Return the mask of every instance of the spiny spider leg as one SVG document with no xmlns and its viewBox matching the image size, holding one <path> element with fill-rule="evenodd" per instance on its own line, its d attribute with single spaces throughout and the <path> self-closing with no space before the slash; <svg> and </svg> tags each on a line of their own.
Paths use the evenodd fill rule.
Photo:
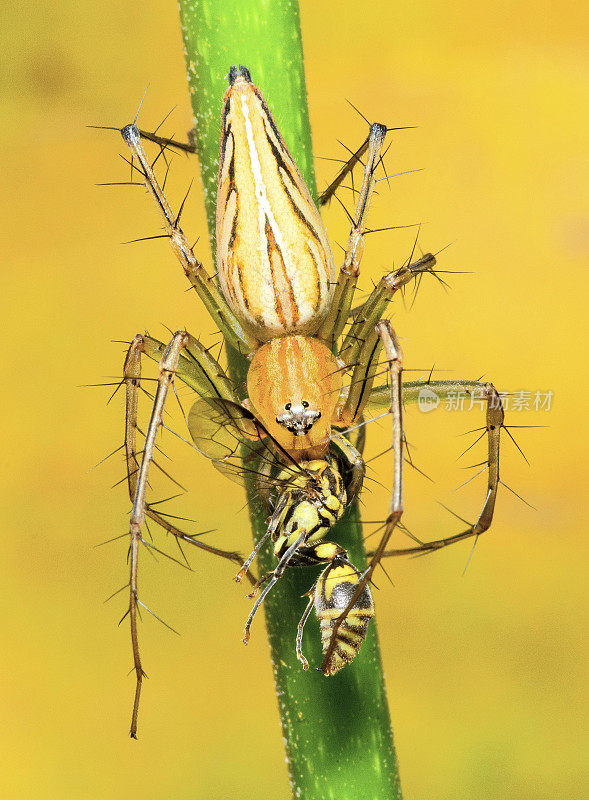
<svg viewBox="0 0 589 800">
<path fill-rule="evenodd" d="M 337 341 L 346 324 L 359 272 L 361 259 L 364 251 L 365 221 L 374 189 L 375 175 L 387 131 L 386 126 L 374 122 L 371 126 L 367 144 L 368 154 L 364 168 L 362 184 L 358 199 L 354 216 L 349 215 L 351 227 L 345 255 L 336 286 L 330 310 L 317 335 L 332 345 Z"/>
<path fill-rule="evenodd" d="M 389 374 L 390 408 L 392 424 L 392 447 L 394 455 L 393 466 L 393 483 L 390 508 L 380 543 L 372 555 L 370 563 L 364 572 L 347 606 L 334 623 L 330 640 L 320 670 L 325 670 L 337 645 L 337 636 L 340 627 L 364 590 L 384 554 L 389 540 L 403 513 L 403 449 L 404 445 L 402 391 L 402 363 L 403 355 L 391 324 L 388 320 L 381 320 L 376 324 L 375 329 L 384 350 Z M 375 348 L 373 359 L 378 362 L 378 348 Z"/>
<path fill-rule="evenodd" d="M 146 501 L 146 491 L 149 466 L 152 460 L 157 432 L 163 421 L 163 408 L 177 365 L 180 352 L 186 342 L 186 334 L 182 332 L 175 334 L 160 363 L 158 385 L 154 401 L 150 420 L 146 433 L 142 459 L 136 477 L 129 480 L 129 485 L 135 483 L 135 489 L 130 524 L 130 599 L 128 612 L 130 617 L 130 622 L 134 667 L 136 675 L 136 686 L 130 732 L 131 738 L 137 738 L 137 724 L 142 681 L 145 674 L 142 667 L 137 630 L 138 592 L 138 552 L 142 537 L 141 528 L 145 521 Z M 136 383 L 136 375 L 128 383 Z M 134 407 L 136 413 L 137 407 L 136 401 Z M 136 460 L 136 449 L 133 455 Z"/>
<path fill-rule="evenodd" d="M 376 323 L 386 314 L 388 305 L 398 290 L 418 276 L 427 272 L 432 272 L 436 264 L 436 259 L 433 254 L 427 253 L 416 261 L 403 266 L 384 275 L 368 297 L 364 304 L 358 308 L 357 313 L 340 349 L 339 356 L 350 366 L 354 365 L 361 361 L 360 352 L 366 340 L 370 335 Z"/>
<path fill-rule="evenodd" d="M 136 440 L 138 407 L 138 396 L 141 380 L 141 356 L 144 354 L 159 362 L 165 354 L 166 347 L 163 343 L 146 335 L 136 334 L 125 358 L 123 379 L 126 385 L 126 406 L 125 439 L 127 470 L 127 476 L 130 498 L 134 502 L 137 486 L 139 463 Z M 232 385 L 220 366 L 212 357 L 200 342 L 188 333 L 183 332 L 185 337 L 184 350 L 191 355 L 189 359 L 179 354 L 175 375 L 192 388 L 206 396 L 216 396 L 236 402 L 236 396 L 232 389 Z M 146 503 L 145 514 L 168 532 L 204 551 L 227 559 L 243 566 L 242 556 L 236 552 L 223 550 L 207 544 L 185 533 L 172 524 Z M 246 568 L 243 572 L 253 585 L 256 579 Z"/>
<path fill-rule="evenodd" d="M 123 139 L 141 166 L 140 172 L 144 178 L 146 187 L 156 203 L 164 223 L 164 227 L 173 251 L 181 264 L 187 277 L 206 307 L 213 320 L 227 341 L 240 353 L 248 353 L 255 349 L 257 342 L 251 335 L 246 332 L 228 305 L 218 286 L 214 277 L 209 275 L 196 257 L 179 223 L 183 204 L 178 215 L 174 216 L 166 197 L 156 178 L 155 174 L 142 146 L 140 132 L 133 123 L 124 127 L 121 131 Z"/>
<path fill-rule="evenodd" d="M 319 205 L 322 206 L 329 202 L 348 174 L 350 174 L 358 163 L 359 163 L 369 147 L 370 138 L 370 134 L 355 152 L 346 148 L 351 154 L 350 158 L 345 162 L 334 179 L 324 191 L 319 195 Z M 401 126 L 392 128 L 385 128 L 386 132 L 390 131 L 403 130 L 409 129 L 414 126 Z M 187 146 L 178 145 L 178 143 L 172 142 L 183 149 L 188 149 Z M 367 122 L 369 121 L 359 112 L 363 119 Z M 357 111 L 359 111 L 351 103 L 350 105 Z"/>
<path fill-rule="evenodd" d="M 170 148 L 175 148 L 191 154 L 195 154 L 197 150 L 196 145 L 194 140 L 195 136 L 195 131 L 194 129 L 188 132 L 188 142 L 182 142 L 170 137 L 159 136 L 155 133 L 149 132 L 138 128 L 139 133 L 143 138 L 153 142 L 161 147 L 165 149 Z"/>
<path fill-rule="evenodd" d="M 338 451 L 342 457 L 342 462 L 350 473 L 346 480 L 347 503 L 350 504 L 357 496 L 362 486 L 366 469 L 365 463 L 361 453 L 360 449 L 353 445 L 345 436 L 333 432 L 331 442 L 331 446 Z"/>
<path fill-rule="evenodd" d="M 319 195 L 319 205 L 322 206 L 329 202 L 347 175 L 351 173 L 356 165 L 359 163 L 369 146 L 370 134 L 362 144 L 343 165 L 337 175 L 325 190 Z"/>
<path fill-rule="evenodd" d="M 483 507 L 476 522 L 463 531 L 450 537 L 423 543 L 418 546 L 383 551 L 380 557 L 388 557 L 432 552 L 452 544 L 474 536 L 477 537 L 488 529 L 491 525 L 500 478 L 499 474 L 500 456 L 500 437 L 501 429 L 504 425 L 504 412 L 500 396 L 492 383 L 462 380 L 456 381 L 439 381 L 409 382 L 403 386 L 403 402 L 416 402 L 420 391 L 426 387 L 441 399 L 448 398 L 461 391 L 471 396 L 486 401 L 486 422 L 485 429 L 488 441 L 487 467 L 488 471 L 488 485 Z M 377 387 L 373 391 L 380 402 L 386 387 Z"/>
<path fill-rule="evenodd" d="M 130 622 L 134 667 L 136 675 L 136 688 L 132 715 L 130 735 L 136 739 L 140 695 L 144 674 L 140 655 L 137 624 L 137 614 L 140 603 L 138 596 L 138 547 L 143 541 L 141 531 L 146 515 L 176 537 L 210 553 L 230 560 L 242 566 L 242 558 L 238 553 L 226 551 L 208 545 L 181 531 L 146 503 L 146 493 L 149 468 L 154 456 L 155 443 L 158 430 L 163 423 L 163 409 L 175 375 L 179 373 L 179 361 L 184 358 L 183 379 L 195 388 L 202 383 L 203 368 L 200 376 L 188 359 L 181 356 L 181 350 L 185 349 L 194 360 L 202 345 L 185 331 L 176 333 L 168 346 L 146 336 L 135 335 L 125 358 L 123 380 L 126 386 L 126 406 L 125 439 L 128 489 L 133 503 L 130 525 L 130 598 L 128 611 Z M 160 354 L 158 385 L 146 434 L 140 463 L 137 447 L 138 396 L 141 380 L 141 357 L 144 353 L 157 358 Z M 254 577 L 247 573 L 250 580 L 255 583 Z M 204 351 L 210 360 L 215 361 Z"/>
</svg>

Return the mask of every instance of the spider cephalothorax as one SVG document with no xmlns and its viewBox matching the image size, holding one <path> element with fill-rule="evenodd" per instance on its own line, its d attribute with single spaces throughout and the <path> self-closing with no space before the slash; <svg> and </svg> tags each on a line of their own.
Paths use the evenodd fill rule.
<svg viewBox="0 0 589 800">
<path fill-rule="evenodd" d="M 310 407 L 309 401 L 303 399 L 299 405 L 289 402 L 285 404 L 285 411 L 276 417 L 276 422 L 284 427 L 296 436 L 304 436 L 308 434 L 315 422 L 321 418 L 321 412 Z"/>
</svg>

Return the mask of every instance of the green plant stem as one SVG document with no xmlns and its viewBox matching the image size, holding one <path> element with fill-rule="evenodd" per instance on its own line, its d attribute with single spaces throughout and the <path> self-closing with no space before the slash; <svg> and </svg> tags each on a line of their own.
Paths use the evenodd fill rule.
<svg viewBox="0 0 589 800">
<path fill-rule="evenodd" d="M 295 631 L 306 602 L 301 596 L 311 587 L 315 574 L 309 569 L 289 569 L 265 601 L 265 613 L 293 796 L 305 800 L 396 800 L 401 797 L 396 759 L 375 624 L 371 624 L 370 631 L 358 657 L 335 676 L 328 678 L 313 668 L 322 661 L 318 623 L 311 617 L 305 630 L 304 649 L 312 667 L 305 673 L 295 655 Z M 303 62 L 299 13 L 297 0 L 179 0 L 196 137 L 211 241 L 214 241 L 216 190 L 222 98 L 227 87 L 226 76 L 231 65 L 246 65 L 265 96 L 280 129 L 314 197 L 316 191 Z M 348 549 L 353 562 L 360 570 L 366 565 L 357 506 L 352 506 L 334 530 L 332 538 Z M 256 541 L 265 532 L 267 511 L 261 505 L 253 487 L 247 488 L 253 534 Z M 239 386 L 244 384 L 248 364 L 234 352 L 230 356 L 230 371 Z M 262 573 L 273 568 L 272 548 L 263 548 L 258 566 Z M 262 635 L 260 620 L 255 621 L 252 635 Z"/>
</svg>

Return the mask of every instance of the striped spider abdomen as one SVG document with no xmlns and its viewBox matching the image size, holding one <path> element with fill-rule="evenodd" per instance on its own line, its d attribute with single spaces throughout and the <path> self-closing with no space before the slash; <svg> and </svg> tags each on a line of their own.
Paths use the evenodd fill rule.
<svg viewBox="0 0 589 800">
<path fill-rule="evenodd" d="M 327 313 L 332 299 L 335 280 L 335 268 L 332 253 L 323 223 L 307 187 L 285 144 L 261 93 L 252 82 L 248 69 L 234 67 L 230 73 L 230 86 L 226 93 L 223 106 L 217 203 L 217 267 L 221 288 L 235 315 L 262 341 L 292 333 L 315 334 Z"/>
</svg>

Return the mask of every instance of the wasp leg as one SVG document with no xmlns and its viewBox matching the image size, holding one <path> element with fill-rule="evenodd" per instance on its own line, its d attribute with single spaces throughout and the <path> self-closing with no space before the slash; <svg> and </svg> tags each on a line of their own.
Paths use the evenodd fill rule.
<svg viewBox="0 0 589 800">
<path fill-rule="evenodd" d="M 388 306 L 397 291 L 416 277 L 433 270 L 436 264 L 435 255 L 428 253 L 416 261 L 405 265 L 384 275 L 368 297 L 364 304 L 357 309 L 353 322 L 343 342 L 338 355 L 348 365 L 352 367 L 362 361 L 362 350 L 367 338 L 373 330 L 376 323 L 386 315 Z"/>
<path fill-rule="evenodd" d="M 241 353 L 246 354 L 256 349 L 258 342 L 249 334 L 244 329 L 229 307 L 215 280 L 214 276 L 210 276 L 196 257 L 179 223 L 182 207 L 178 215 L 174 216 L 166 197 L 156 177 L 151 164 L 144 151 L 139 130 L 133 123 L 124 127 L 121 131 L 123 139 L 141 166 L 136 168 L 143 177 L 147 189 L 156 203 L 164 223 L 164 228 L 173 251 L 180 262 L 188 279 L 201 299 L 215 323 L 223 335 L 225 340 Z"/>
<path fill-rule="evenodd" d="M 417 546 L 383 551 L 380 557 L 387 557 L 431 552 L 471 537 L 477 537 L 491 526 L 500 478 L 499 474 L 500 458 L 500 442 L 501 430 L 504 426 L 504 412 L 500 396 L 492 383 L 466 380 L 450 381 L 438 381 L 409 382 L 403 386 L 403 403 L 418 402 L 420 392 L 426 388 L 440 400 L 454 398 L 461 391 L 474 400 L 486 402 L 486 423 L 482 435 L 486 434 L 488 441 L 488 453 L 486 463 L 488 474 L 487 490 L 482 509 L 475 523 L 456 535 L 442 539 L 426 542 Z M 385 387 L 378 387 L 373 390 L 377 402 L 381 402 Z"/>
<path fill-rule="evenodd" d="M 239 583 L 241 581 L 248 571 L 249 567 L 265 542 L 271 534 L 271 529 L 269 528 L 263 536 L 259 539 L 254 548 L 243 564 L 241 568 L 235 577 L 235 581 Z M 255 591 L 268 576 L 264 576 L 254 583 L 254 586 Z"/>
<path fill-rule="evenodd" d="M 310 598 L 307 606 L 300 620 L 297 628 L 296 645 L 296 652 L 297 658 L 302 664 L 304 671 L 308 670 L 309 666 L 307 660 L 303 654 L 302 649 L 302 640 L 304 628 L 312 609 L 313 609 L 315 600 L 314 595 L 316 583 L 307 593 Z"/>
<path fill-rule="evenodd" d="M 264 589 L 255 603 L 245 624 L 244 632 L 243 643 L 248 644 L 250 637 L 250 628 L 256 613 L 267 595 L 275 584 L 283 574 L 290 561 L 307 536 L 307 532 L 303 529 L 296 541 L 288 548 L 280 560 L 277 566 L 271 575 L 271 579 Z M 270 576 L 264 576 L 265 579 Z"/>
<path fill-rule="evenodd" d="M 404 441 L 403 426 L 402 383 L 402 352 L 390 322 L 382 319 L 375 325 L 375 331 L 384 349 L 389 376 L 390 408 L 392 423 L 392 447 L 394 455 L 393 468 L 393 485 L 389 515 L 386 520 L 381 540 L 346 607 L 334 623 L 329 643 L 324 652 L 324 657 L 321 668 L 324 672 L 328 669 L 338 641 L 338 631 L 369 582 L 385 551 L 389 540 L 403 513 L 403 445 Z"/>
<path fill-rule="evenodd" d="M 138 714 L 143 672 L 139 647 L 137 623 L 138 608 L 141 604 L 138 595 L 138 556 L 139 546 L 143 541 L 141 530 L 147 516 L 178 538 L 210 553 L 230 560 L 242 565 L 242 559 L 238 553 L 225 551 L 208 545 L 181 531 L 146 503 L 146 491 L 149 468 L 153 458 L 157 432 L 162 423 L 163 410 L 174 376 L 178 373 L 181 349 L 193 347 L 195 341 L 187 332 L 177 332 L 167 347 L 162 347 L 158 384 L 142 453 L 137 450 L 137 431 L 138 397 L 141 381 L 141 356 L 145 353 L 160 353 L 160 343 L 138 334 L 133 340 L 125 358 L 123 380 L 126 386 L 126 406 L 125 439 L 128 489 L 133 503 L 130 527 L 130 598 L 128 612 L 130 620 L 136 687 L 131 724 L 131 736 L 136 739 Z"/>
<path fill-rule="evenodd" d="M 365 223 L 375 183 L 375 173 L 378 166 L 387 130 L 386 126 L 374 122 L 370 128 L 369 136 L 366 142 L 367 158 L 364 168 L 362 185 L 359 194 L 354 216 L 350 217 L 351 227 L 343 264 L 340 271 L 329 312 L 317 335 L 332 345 L 336 342 L 344 329 L 352 302 L 364 249 Z M 355 153 L 348 165 L 353 161 L 350 170 L 361 157 Z"/>
</svg>

